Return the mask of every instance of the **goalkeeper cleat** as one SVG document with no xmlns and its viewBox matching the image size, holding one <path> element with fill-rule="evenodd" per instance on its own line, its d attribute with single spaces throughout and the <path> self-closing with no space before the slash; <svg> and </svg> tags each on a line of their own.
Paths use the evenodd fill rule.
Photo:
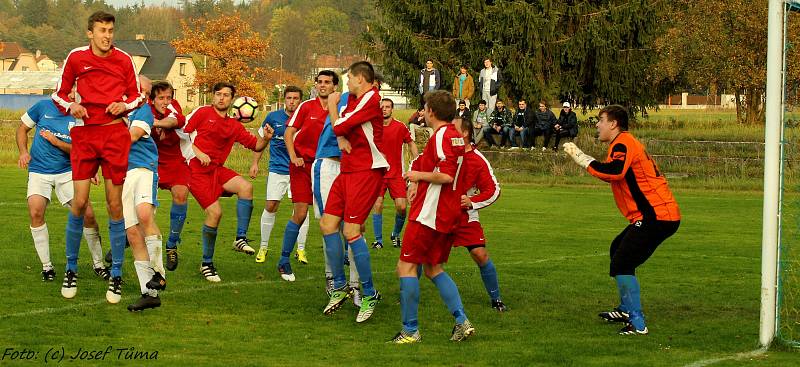
<svg viewBox="0 0 800 367">
<path fill-rule="evenodd" d="M 166 251 L 167 262 L 166 263 L 166 269 L 170 271 L 174 271 L 177 268 L 178 264 L 178 252 L 177 248 L 167 248 Z"/>
<path fill-rule="evenodd" d="M 96 275 L 104 280 L 108 281 L 111 277 L 110 272 L 103 266 L 101 265 L 95 268 L 94 267 L 94 272 Z"/>
<path fill-rule="evenodd" d="M 492 309 L 493 308 L 499 312 L 506 312 L 507 310 L 507 306 L 499 299 L 495 299 L 497 300 L 492 300 L 491 305 Z"/>
<path fill-rule="evenodd" d="M 141 298 L 134 303 L 127 306 L 127 309 L 132 312 L 141 311 L 147 309 L 160 307 L 161 303 L 160 299 L 157 295 L 155 296 L 150 296 L 146 294 L 142 294 Z"/>
<path fill-rule="evenodd" d="M 282 279 L 286 281 L 293 282 L 294 282 L 296 278 L 292 271 L 291 266 L 289 262 L 285 262 L 287 263 L 279 263 L 278 266 L 278 271 Z"/>
<path fill-rule="evenodd" d="M 236 239 L 233 243 L 232 247 L 233 251 L 242 252 L 248 255 L 254 255 L 255 251 L 249 244 L 249 242 L 253 242 L 245 237 L 241 237 Z"/>
<path fill-rule="evenodd" d="M 402 247 L 401 246 L 401 239 L 398 234 L 398 236 L 392 236 L 391 239 L 393 246 L 393 247 L 398 248 Z"/>
<path fill-rule="evenodd" d="M 264 263 L 266 260 L 267 253 L 269 248 L 261 246 L 257 254 L 255 259 L 256 263 Z"/>
<path fill-rule="evenodd" d="M 469 320 L 466 320 L 462 323 L 458 323 L 453 327 L 452 334 L 450 340 L 453 341 L 461 341 L 465 340 L 474 333 L 475 329 Z"/>
<path fill-rule="evenodd" d="M 150 289 L 157 290 L 165 290 L 166 288 L 166 284 L 167 284 L 165 279 L 159 272 L 155 272 L 152 278 L 146 283 L 146 287 Z"/>
<path fill-rule="evenodd" d="M 107 301 L 112 304 L 116 304 L 120 302 L 122 290 L 121 291 L 122 283 L 122 278 L 118 276 L 110 279 L 108 285 L 106 296 Z"/>
<path fill-rule="evenodd" d="M 598 314 L 598 316 L 608 322 L 614 322 L 627 323 L 630 321 L 628 313 L 621 310 L 620 308 L 616 307 L 612 311 L 602 312 Z"/>
<path fill-rule="evenodd" d="M 324 315 L 331 315 L 342 306 L 350 295 L 348 291 L 347 285 L 346 285 L 338 289 L 334 289 L 331 293 L 331 295 L 328 303 L 325 307 L 323 311 Z"/>
<path fill-rule="evenodd" d="M 55 273 L 54 269 L 50 268 L 50 269 L 44 270 L 43 269 L 41 273 L 42 277 L 42 281 L 53 281 L 55 277 Z"/>
<path fill-rule="evenodd" d="M 71 270 L 67 270 L 65 273 L 64 279 L 62 284 L 61 293 L 64 298 L 70 299 L 76 296 L 77 290 L 77 274 Z"/>
<path fill-rule="evenodd" d="M 360 309 L 357 315 L 356 322 L 359 323 L 363 322 L 369 319 L 372 315 L 378 302 L 381 300 L 381 296 L 379 292 L 376 292 L 373 296 L 362 298 Z"/>
<path fill-rule="evenodd" d="M 382 249 L 383 247 L 383 246 L 382 242 L 378 241 L 376 241 L 371 244 L 371 246 L 372 248 L 377 249 Z"/>
<path fill-rule="evenodd" d="M 211 282 L 220 282 L 221 280 L 217 272 L 213 263 L 202 263 L 200 270 L 205 279 Z"/>
<path fill-rule="evenodd" d="M 632 323 L 626 323 L 625 327 L 624 327 L 619 331 L 619 335 L 647 335 L 649 332 L 648 328 L 645 325 L 644 329 L 640 330 L 635 327 Z"/>
<path fill-rule="evenodd" d="M 298 262 L 305 265 L 308 264 L 308 260 L 307 259 L 305 250 L 298 249 L 295 254 L 295 258 L 299 261 Z"/>
<path fill-rule="evenodd" d="M 391 339 L 388 343 L 397 344 L 405 344 L 416 343 L 421 341 L 421 336 L 418 330 L 411 334 L 410 334 L 403 330 L 401 330 L 395 337 Z"/>
</svg>

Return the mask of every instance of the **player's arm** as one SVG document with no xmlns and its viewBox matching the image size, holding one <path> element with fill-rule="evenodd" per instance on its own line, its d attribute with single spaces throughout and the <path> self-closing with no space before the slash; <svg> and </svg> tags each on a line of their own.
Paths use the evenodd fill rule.
<svg viewBox="0 0 800 367">
<path fill-rule="evenodd" d="M 73 88 L 77 76 L 74 71 L 73 66 L 75 63 L 71 52 L 64 62 L 64 66 L 62 70 L 61 79 L 60 79 L 56 89 L 51 96 L 52 99 L 59 110 L 65 115 L 71 115 L 76 118 L 82 118 L 89 117 L 85 108 L 78 103 L 73 101 L 69 96 L 69 95 Z"/>
<path fill-rule="evenodd" d="M 424 181 L 435 184 L 445 184 L 452 183 L 454 180 L 453 176 L 440 172 L 429 172 L 413 171 L 409 171 L 404 174 L 404 178 L 411 182 L 416 183 L 420 181 Z"/>
<path fill-rule="evenodd" d="M 249 171 L 249 176 L 252 178 L 256 178 L 258 174 L 259 168 L 258 169 L 258 164 L 263 154 L 263 150 L 261 151 L 254 151 L 252 155 L 252 162 Z"/>
<path fill-rule="evenodd" d="M 21 123 L 16 132 L 16 141 L 19 152 L 18 167 L 25 169 L 28 165 L 31 159 L 31 157 L 28 151 L 28 132 L 33 128 L 28 126 L 27 126 L 25 122 Z"/>
<path fill-rule="evenodd" d="M 590 174 L 603 180 L 608 182 L 613 181 L 623 180 L 630 166 L 631 161 L 630 157 L 631 153 L 626 145 L 622 143 L 615 143 L 611 149 L 610 159 L 605 162 L 594 161 L 589 164 L 587 169 Z"/>
<path fill-rule="evenodd" d="M 335 135 L 340 136 L 347 135 L 354 127 L 359 126 L 365 122 L 370 121 L 381 116 L 381 112 L 380 108 L 370 108 L 369 105 L 373 104 L 377 104 L 375 92 L 371 90 L 364 94 L 361 100 L 353 110 L 344 114 L 336 120 L 333 120 L 333 128 Z M 329 99 L 329 107 L 331 103 Z"/>
<path fill-rule="evenodd" d="M 159 120 L 154 120 L 153 128 L 154 127 L 155 128 L 170 129 L 178 127 L 178 119 L 174 117 L 170 116 L 169 116 Z"/>
<path fill-rule="evenodd" d="M 120 96 L 121 101 L 112 103 L 106 108 L 106 112 L 118 116 L 133 110 L 143 102 L 145 97 L 141 90 L 138 77 L 135 70 L 135 65 L 132 58 L 129 57 L 129 68 L 127 68 L 125 78 L 126 88 L 125 97 L 123 100 Z"/>
<path fill-rule="evenodd" d="M 408 149 L 411 154 L 411 159 L 413 159 L 417 157 L 419 153 L 416 144 L 412 142 L 408 142 L 404 144 L 406 144 Z"/>
<path fill-rule="evenodd" d="M 51 132 L 47 130 L 40 130 L 40 135 L 51 144 L 60 150 L 68 154 L 72 153 L 71 152 L 71 143 L 68 143 L 59 139 Z"/>
<path fill-rule="evenodd" d="M 407 172 L 404 177 L 411 182 L 425 181 L 435 184 L 446 184 L 453 183 L 461 164 L 462 160 L 464 146 L 462 138 L 455 138 L 451 139 L 436 135 L 436 145 L 442 148 L 437 150 L 439 160 L 436 167 L 433 172 L 422 172 L 413 170 L 413 163 L 412 166 L 412 171 Z M 452 145 L 457 141 L 459 145 Z"/>
<path fill-rule="evenodd" d="M 462 196 L 462 206 L 474 209 L 482 209 L 496 202 L 500 195 L 500 186 L 493 173 L 491 167 L 487 165 L 481 167 L 476 184 L 479 193 L 468 197 L 466 196 Z M 464 198 L 466 198 L 468 205 L 463 205 L 465 203 Z"/>
<path fill-rule="evenodd" d="M 331 127 L 333 127 L 333 123 L 339 119 L 339 103 L 341 99 L 341 93 L 335 92 L 328 96 L 328 112 L 329 110 L 328 122 L 331 123 Z M 340 150 L 349 154 L 352 149 L 350 142 L 344 136 L 340 136 L 334 132 L 334 134 L 337 135 L 337 144 Z"/>
<path fill-rule="evenodd" d="M 302 167 L 304 164 L 303 158 L 297 156 L 295 151 L 294 142 L 294 137 L 298 129 L 288 125 L 285 129 L 284 140 L 291 163 L 298 167 Z"/>
</svg>

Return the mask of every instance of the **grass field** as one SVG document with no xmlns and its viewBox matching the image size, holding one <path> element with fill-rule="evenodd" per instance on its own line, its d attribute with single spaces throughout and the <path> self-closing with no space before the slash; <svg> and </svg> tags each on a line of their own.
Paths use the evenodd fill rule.
<svg viewBox="0 0 800 367">
<path fill-rule="evenodd" d="M 288 217 L 288 205 L 280 211 L 267 264 L 256 264 L 253 258 L 230 250 L 235 228 L 234 200 L 224 200 L 225 213 L 219 234 L 215 261 L 224 282 L 210 285 L 199 275 L 201 212 L 193 200 L 181 244 L 181 265 L 167 276 L 169 283 L 161 308 L 131 315 L 124 307 L 139 296 L 130 255 L 126 258 L 123 304 L 109 306 L 104 299 L 106 284 L 91 273 L 87 248 L 82 244 L 78 297 L 67 301 L 59 295 L 60 282 L 42 283 L 39 277 L 40 266 L 31 242 L 24 199 L 25 174 L 19 169 L 1 168 L 0 185 L 5 200 L 0 206 L 5 229 L 0 234 L 0 256 L 5 260 L 0 275 L 6 280 L 0 304 L 0 347 L 35 351 L 36 361 L 0 361 L 4 365 L 39 365 L 50 348 L 69 356 L 83 350 L 123 349 L 158 353 L 158 361 L 117 361 L 118 351 L 114 350 L 104 361 L 75 361 L 75 365 L 304 365 L 444 365 L 663 366 L 706 365 L 717 360 L 716 366 L 796 366 L 798 354 L 778 347 L 757 356 L 736 360 L 733 356 L 756 349 L 759 313 L 761 193 L 678 189 L 675 193 L 683 212 L 682 226 L 638 272 L 643 288 L 643 301 L 651 333 L 645 337 L 621 337 L 615 334 L 619 326 L 602 323 L 595 314 L 615 305 L 615 286 L 607 274 L 609 242 L 626 224 L 614 207 L 610 191 L 603 183 L 582 186 L 507 184 L 497 204 L 481 212 L 491 254 L 498 269 L 502 294 L 511 311 L 500 315 L 490 308 L 477 268 L 463 250 L 454 252 L 446 268 L 460 287 L 466 310 L 478 331 L 468 342 L 454 344 L 447 340 L 453 321 L 431 283 L 422 281 L 420 320 L 423 343 L 401 347 L 384 343 L 400 328 L 399 285 L 393 269 L 399 253 L 394 249 L 371 250 L 376 287 L 386 296 L 371 320 L 361 326 L 354 323 L 356 308 L 347 306 L 329 318 L 320 312 L 326 302 L 319 229 L 311 225 L 308 244 L 310 265 L 293 265 L 299 280 L 293 284 L 281 281 L 275 269 L 280 235 Z M 52 206 L 47 216 L 51 235 L 51 254 L 58 270 L 63 268 L 65 210 Z M 262 206 L 258 201 L 249 233 L 258 239 L 258 217 Z M 255 180 L 256 198 L 264 198 L 264 177 Z M 91 200 L 102 208 L 101 190 L 95 188 Z M 161 195 L 162 213 L 168 211 L 168 196 Z M 167 215 L 157 215 L 161 228 L 167 228 Z M 99 209 L 101 223 L 105 223 L 105 210 Z M 368 240 L 373 240 L 368 222 Z"/>
</svg>

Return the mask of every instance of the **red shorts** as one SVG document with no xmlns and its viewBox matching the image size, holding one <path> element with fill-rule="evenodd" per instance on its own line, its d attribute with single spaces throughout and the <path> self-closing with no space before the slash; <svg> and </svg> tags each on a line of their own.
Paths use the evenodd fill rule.
<svg viewBox="0 0 800 367">
<path fill-rule="evenodd" d="M 400 260 L 408 263 L 433 265 L 446 263 L 449 257 L 452 241 L 451 234 L 437 231 L 415 221 L 409 221 L 403 237 Z"/>
<path fill-rule="evenodd" d="M 332 185 L 326 202 L 324 208 L 325 213 L 342 218 L 344 222 L 359 224 L 363 224 L 369 215 L 378 195 L 384 171 L 383 169 L 373 169 L 368 171 L 348 172 L 341 172 Z"/>
<path fill-rule="evenodd" d="M 188 165 L 182 160 L 180 161 L 168 162 L 158 165 L 158 186 L 160 189 L 169 190 L 174 186 L 182 185 L 183 186 L 189 186 L 190 174 L 190 170 Z"/>
<path fill-rule="evenodd" d="M 203 209 L 205 209 L 226 194 L 223 188 L 224 184 L 233 178 L 239 176 L 236 172 L 223 166 L 212 166 L 204 167 L 194 158 L 190 164 L 191 176 L 190 174 L 189 190 Z"/>
<path fill-rule="evenodd" d="M 98 167 L 102 167 L 103 177 L 111 180 L 114 185 L 123 185 L 128 167 L 128 157 L 131 143 L 130 134 L 124 122 L 110 125 L 90 125 L 73 127 L 70 132 L 72 143 L 72 149 L 70 155 L 73 180 L 84 180 L 93 178 L 98 171 Z"/>
<path fill-rule="evenodd" d="M 303 203 L 312 204 L 313 202 L 311 175 L 312 162 L 304 162 L 303 167 L 298 167 L 291 163 L 289 165 L 291 199 L 293 203 Z"/>
<path fill-rule="evenodd" d="M 479 221 L 467 222 L 461 221 L 451 234 L 452 238 L 452 246 L 455 247 L 471 246 L 476 245 L 485 245 L 486 243 L 484 233 L 481 225 Z"/>
<path fill-rule="evenodd" d="M 403 198 L 407 198 L 407 188 L 405 180 L 401 177 L 397 177 L 389 178 L 384 177 L 381 189 L 378 197 L 382 197 L 388 189 L 391 198 L 394 199 Z"/>
</svg>

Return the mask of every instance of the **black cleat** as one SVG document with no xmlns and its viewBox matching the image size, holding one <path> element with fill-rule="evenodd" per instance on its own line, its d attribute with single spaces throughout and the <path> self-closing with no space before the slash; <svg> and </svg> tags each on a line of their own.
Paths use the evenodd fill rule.
<svg viewBox="0 0 800 367">
<path fill-rule="evenodd" d="M 618 308 L 614 308 L 612 311 L 602 312 L 598 314 L 598 316 L 608 322 L 628 323 L 630 321 L 628 313 L 623 311 Z"/>
<path fill-rule="evenodd" d="M 42 281 L 54 281 L 55 276 L 55 272 L 53 268 L 46 270 L 42 270 L 41 274 L 42 278 Z"/>
<path fill-rule="evenodd" d="M 146 294 L 142 294 L 141 298 L 134 303 L 130 305 L 128 305 L 127 309 L 132 312 L 141 311 L 147 309 L 161 307 L 161 302 L 159 296 L 150 296 Z"/>
<path fill-rule="evenodd" d="M 398 236 L 392 236 L 391 239 L 393 246 L 393 247 L 398 248 L 402 247 L 401 246 L 401 238 Z"/>
<path fill-rule="evenodd" d="M 166 252 L 167 261 L 165 266 L 167 270 L 172 271 L 173 271 L 177 268 L 178 264 L 178 253 L 177 248 L 168 248 L 167 247 Z"/>
<path fill-rule="evenodd" d="M 629 323 L 628 323 L 619 331 L 619 335 L 645 335 L 649 334 L 649 329 L 645 326 L 643 330 L 636 329 L 636 328 L 633 324 Z"/>
<path fill-rule="evenodd" d="M 507 310 L 507 306 L 499 299 L 495 300 L 492 300 L 491 305 L 491 307 L 499 312 L 506 312 Z"/>
<path fill-rule="evenodd" d="M 155 272 L 152 278 L 146 283 L 146 287 L 150 289 L 159 290 L 165 290 L 166 288 L 166 284 L 167 284 L 165 279 L 159 272 Z"/>
<path fill-rule="evenodd" d="M 383 246 L 382 242 L 378 241 L 376 241 L 371 244 L 371 246 L 372 248 L 377 249 L 382 249 L 383 247 Z"/>
<path fill-rule="evenodd" d="M 121 277 L 117 276 L 110 279 L 108 285 L 106 296 L 107 301 L 112 304 L 116 304 L 120 302 L 121 298 L 122 289 L 122 284 L 123 282 Z"/>
<path fill-rule="evenodd" d="M 93 269 L 95 274 L 99 277 L 107 281 L 109 280 L 111 276 L 109 271 L 102 265 Z"/>
</svg>

